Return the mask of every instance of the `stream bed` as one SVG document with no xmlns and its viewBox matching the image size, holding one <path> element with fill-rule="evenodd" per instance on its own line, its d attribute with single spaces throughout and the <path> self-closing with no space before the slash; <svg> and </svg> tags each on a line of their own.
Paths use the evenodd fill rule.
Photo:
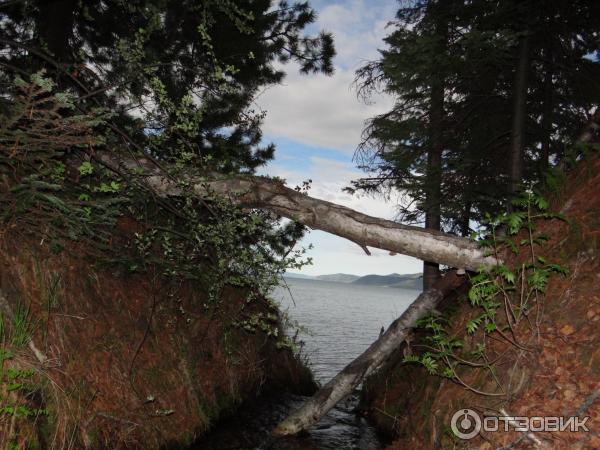
<svg viewBox="0 0 600 450">
<path fill-rule="evenodd" d="M 308 397 L 287 395 L 277 398 L 263 399 L 253 406 L 246 405 L 238 414 L 220 423 L 216 430 L 197 443 L 193 450 L 335 450 L 377 450 L 383 447 L 374 429 L 355 411 L 358 404 L 358 395 L 352 395 L 339 404 L 306 433 L 297 436 L 282 438 L 272 438 L 270 432 L 287 414 L 301 405 Z"/>
</svg>

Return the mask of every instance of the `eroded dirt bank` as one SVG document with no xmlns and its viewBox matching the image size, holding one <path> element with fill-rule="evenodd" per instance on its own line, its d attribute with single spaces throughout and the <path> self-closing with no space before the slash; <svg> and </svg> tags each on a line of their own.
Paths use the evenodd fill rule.
<svg viewBox="0 0 600 450">
<path fill-rule="evenodd" d="M 570 175 L 568 183 L 552 196 L 551 209 L 565 214 L 569 222 L 554 220 L 537 222 L 538 230 L 550 237 L 547 243 L 534 246 L 535 255 L 568 267 L 569 272 L 567 276 L 552 275 L 541 303 L 540 316 L 532 315 L 515 329 L 512 343 L 491 333 L 486 345 L 497 381 L 486 368 L 459 366 L 456 373 L 468 385 L 485 393 L 478 394 L 447 378 L 429 375 L 423 366 L 403 363 L 404 355 L 427 351 L 425 333 L 419 330 L 410 345 L 399 350 L 388 366 L 367 381 L 363 403 L 377 426 L 395 439 L 391 449 L 477 448 L 482 449 L 513 448 L 600 448 L 600 303 L 600 162 L 597 158 L 581 162 Z M 511 425 L 510 431 L 483 432 L 470 440 L 459 440 L 450 428 L 453 413 L 467 407 L 483 416 L 588 416 L 587 425 L 589 432 L 537 432 L 528 434 L 515 431 Z M 464 289 L 445 300 L 444 311 L 449 314 L 452 325 L 449 335 L 464 340 L 466 347 L 474 347 L 482 335 L 465 333 L 467 322 L 474 317 L 474 309 L 468 303 Z M 531 251 L 524 251 L 509 257 L 508 266 L 520 266 L 531 259 Z M 503 391 L 505 395 L 485 395 Z"/>
<path fill-rule="evenodd" d="M 243 290 L 225 287 L 217 305 L 207 305 L 206 288 L 196 283 L 168 280 L 157 274 L 132 274 L 109 267 L 104 269 L 90 265 L 83 249 L 74 246 L 54 255 L 46 243 L 26 238 L 17 230 L 5 229 L 1 241 L 0 283 L 3 323 L 1 400 L 3 409 L 0 419 L 0 443 L 4 448 L 11 444 L 24 448 L 160 448 L 185 446 L 199 437 L 219 418 L 232 412 L 239 403 L 269 389 L 278 390 L 293 386 L 297 392 L 307 394 L 313 387 L 311 375 L 287 350 L 278 349 L 274 340 L 261 331 L 245 332 L 235 323 L 257 314 L 270 315 L 274 327 L 279 327 L 275 311 L 264 300 L 248 304 Z M 113 243 L 124 247 L 133 234 L 127 232 Z M 32 337 L 29 348 L 19 333 Z"/>
</svg>

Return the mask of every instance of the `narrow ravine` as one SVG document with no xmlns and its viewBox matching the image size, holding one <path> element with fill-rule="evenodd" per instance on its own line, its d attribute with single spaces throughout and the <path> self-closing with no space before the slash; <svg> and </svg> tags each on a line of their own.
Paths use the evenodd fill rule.
<svg viewBox="0 0 600 450">
<path fill-rule="evenodd" d="M 405 309 L 416 296 L 416 291 L 298 279 L 287 279 L 287 286 L 276 290 L 273 296 L 279 302 L 291 321 L 300 326 L 299 338 L 303 344 L 303 352 L 315 375 L 317 382 L 325 383 L 376 339 L 382 327 L 388 324 Z M 271 450 L 304 450 L 349 449 L 374 450 L 382 448 L 382 443 L 375 430 L 362 416 L 358 408 L 360 392 L 355 392 L 338 405 L 317 424 L 302 435 L 283 439 L 273 439 L 270 433 L 280 420 L 305 401 L 306 397 L 292 395 L 272 396 L 242 407 L 239 413 L 220 423 L 215 430 L 195 445 L 193 450 L 248 450 L 252 449 Z"/>
</svg>

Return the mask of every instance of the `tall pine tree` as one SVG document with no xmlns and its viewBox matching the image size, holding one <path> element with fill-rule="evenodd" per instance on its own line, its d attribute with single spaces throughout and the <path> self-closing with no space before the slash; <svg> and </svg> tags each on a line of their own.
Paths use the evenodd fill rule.
<svg viewBox="0 0 600 450">
<path fill-rule="evenodd" d="M 510 202 L 510 198 L 527 183 L 542 182 L 546 170 L 560 161 L 572 140 L 587 121 L 589 113 L 600 101 L 598 76 L 599 65 L 594 57 L 599 47 L 600 5 L 592 1 L 579 1 L 569 4 L 533 0 L 497 2 L 487 0 L 463 1 L 422 0 L 417 2 L 402 2 L 392 32 L 385 40 L 388 47 L 381 51 L 381 58 L 363 67 L 357 74 L 360 94 L 367 95 L 380 88 L 396 98 L 392 111 L 371 119 L 364 132 L 364 139 L 357 151 L 357 159 L 370 176 L 355 181 L 352 188 L 381 192 L 396 189 L 405 194 L 399 208 L 400 220 L 424 223 L 426 227 L 437 226 L 434 211 L 439 210 L 441 229 L 466 235 L 485 212 L 501 212 Z"/>
<path fill-rule="evenodd" d="M 105 106 L 120 116 L 113 122 L 140 147 L 161 135 L 160 145 L 153 145 L 155 156 L 162 158 L 176 157 L 172 152 L 181 153 L 181 141 L 186 139 L 189 156 L 222 171 L 252 171 L 273 156 L 273 145 L 262 145 L 260 126 L 263 114 L 253 111 L 252 102 L 259 89 L 280 82 L 285 74 L 272 63 L 296 60 L 303 72 L 332 72 L 333 43 L 331 35 L 324 33 L 312 37 L 303 35 L 303 29 L 316 18 L 307 2 L 298 3 L 259 1 L 204 0 L 148 0 L 132 1 L 24 0 L 1 7 L 2 30 L 0 60 L 3 67 L 1 82 L 8 87 L 16 73 L 31 73 L 41 69 L 58 82 L 61 89 L 74 91 L 80 96 L 79 107 Z M 182 126 L 172 111 L 183 104 L 195 113 L 187 118 L 195 123 Z M 194 142 L 189 146 L 192 133 Z"/>
<path fill-rule="evenodd" d="M 403 186 L 411 198 L 417 200 L 416 204 L 400 205 L 402 217 L 411 221 L 423 220 L 427 229 L 440 230 L 441 222 L 443 155 L 449 144 L 446 129 L 446 93 L 451 76 L 451 51 L 454 41 L 450 28 L 454 2 L 420 2 L 408 8 L 401 9 L 398 14 L 397 29 L 386 39 L 389 49 L 382 52 L 382 59 L 359 70 L 358 78 L 362 80 L 361 93 L 367 95 L 381 85 L 397 98 L 394 110 L 372 119 L 364 134 L 364 140 L 358 152 L 359 161 L 365 169 L 377 172 L 377 177 L 359 180 L 355 184 L 355 188 L 370 190 Z M 424 262 L 424 288 L 431 286 L 440 274 L 437 264 Z"/>
</svg>

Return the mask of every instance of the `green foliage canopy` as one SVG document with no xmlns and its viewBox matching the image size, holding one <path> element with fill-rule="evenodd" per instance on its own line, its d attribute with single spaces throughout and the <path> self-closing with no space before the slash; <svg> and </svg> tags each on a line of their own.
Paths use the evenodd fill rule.
<svg viewBox="0 0 600 450">
<path fill-rule="evenodd" d="M 273 157 L 274 146 L 263 144 L 260 127 L 263 113 L 254 111 L 252 102 L 259 91 L 283 80 L 282 64 L 297 60 L 301 71 L 331 73 L 334 52 L 331 35 L 324 33 L 314 37 L 303 35 L 303 29 L 316 18 L 308 3 L 215 0 L 195 1 L 128 1 L 28 0 L 1 5 L 0 80 L 2 122 L 0 129 L 3 219 L 12 228 L 35 234 L 54 251 L 62 251 L 67 241 L 79 241 L 102 262 L 120 266 L 123 270 L 159 273 L 176 280 L 197 279 L 210 292 L 206 307 L 214 311 L 226 284 L 246 287 L 250 300 L 263 296 L 286 267 L 298 265 L 303 252 L 291 250 L 304 229 L 294 222 L 282 227 L 278 218 L 256 210 L 244 211 L 217 196 L 197 200 L 184 181 L 188 175 L 250 173 Z M 184 194 L 176 198 L 159 198 L 145 182 L 143 165 L 135 169 L 107 167 L 96 156 L 99 150 L 127 159 L 149 161 L 171 179 L 178 181 Z M 135 218 L 139 232 L 115 246 L 115 226 L 121 217 Z"/>
<path fill-rule="evenodd" d="M 600 47 L 600 3 L 586 0 L 573 2 L 513 1 L 493 2 L 488 0 L 464 1 L 421 0 L 414 2 L 402 2 L 380 58 L 366 65 L 356 73 L 360 94 L 369 97 L 373 91 L 383 90 L 396 98 L 393 109 L 369 120 L 356 155 L 358 161 L 371 176 L 355 181 L 353 189 L 382 192 L 394 187 L 408 194 L 399 206 L 400 217 L 410 222 L 421 222 L 430 205 L 424 202 L 432 180 L 427 175 L 427 155 L 432 147 L 432 131 L 439 131 L 443 143 L 440 205 L 443 226 L 447 231 L 468 234 L 470 221 L 480 222 L 485 213 L 498 214 L 510 202 L 507 177 L 514 109 L 513 95 L 520 37 L 527 35 L 530 41 L 523 162 L 524 169 L 523 184 L 543 182 L 549 167 L 560 164 L 600 100 L 600 65 L 597 61 L 597 52 Z M 438 79 L 443 79 L 444 93 L 441 130 L 432 130 L 432 87 Z"/>
</svg>

